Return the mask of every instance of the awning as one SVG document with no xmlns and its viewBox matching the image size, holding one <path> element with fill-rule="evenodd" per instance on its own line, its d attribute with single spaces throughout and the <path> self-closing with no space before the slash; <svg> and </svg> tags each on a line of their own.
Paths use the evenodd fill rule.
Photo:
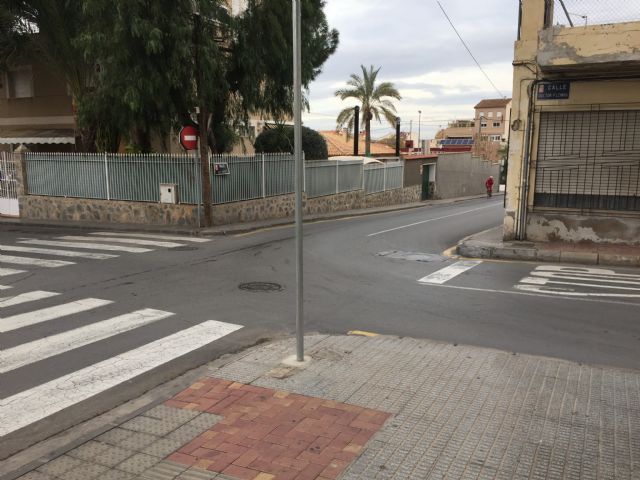
<svg viewBox="0 0 640 480">
<path fill-rule="evenodd" d="M 21 144 L 27 145 L 46 144 L 75 144 L 75 138 L 74 131 L 70 129 L 19 129 L 0 129 L 0 144 L 20 145 Z"/>
</svg>

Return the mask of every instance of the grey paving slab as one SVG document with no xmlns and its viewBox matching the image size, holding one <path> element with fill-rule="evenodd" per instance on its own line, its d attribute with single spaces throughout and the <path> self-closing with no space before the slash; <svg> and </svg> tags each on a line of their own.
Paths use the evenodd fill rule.
<svg viewBox="0 0 640 480">
<path fill-rule="evenodd" d="M 249 373 L 265 372 L 251 383 L 256 385 L 338 400 L 395 414 L 343 474 L 342 479 L 435 479 L 439 478 L 570 479 L 595 478 L 640 479 L 640 374 L 636 371 L 595 367 L 558 360 L 407 338 L 342 336 L 319 338 L 307 349 L 313 359 L 309 365 L 282 379 L 268 374 L 278 363 L 277 354 L 293 351 L 293 340 L 278 341 L 281 346 L 256 347 L 211 375 L 243 382 Z"/>
<path fill-rule="evenodd" d="M 151 468 L 160 462 L 161 458 L 142 453 L 137 453 L 116 466 L 116 469 L 135 474 L 139 474 Z"/>
<path fill-rule="evenodd" d="M 19 477 L 20 480 L 52 480 L 55 478 L 53 477 L 37 471 L 33 471 Z"/>
<path fill-rule="evenodd" d="M 83 464 L 83 461 L 66 455 L 63 455 L 43 465 L 37 469 L 39 472 L 44 473 L 53 477 L 60 476 L 70 470 Z"/>
<path fill-rule="evenodd" d="M 141 480 L 173 480 L 185 471 L 188 467 L 184 465 L 169 461 L 162 461 L 146 470 L 139 476 L 137 478 Z"/>
<path fill-rule="evenodd" d="M 640 371 L 591 366 L 547 358 L 407 338 L 310 335 L 306 350 L 312 359 L 304 368 L 289 369 L 284 376 L 282 360 L 291 355 L 296 343 L 289 339 L 259 346 L 229 358 L 222 367 L 207 369 L 211 376 L 307 395 L 330 399 L 392 413 L 390 418 L 367 444 L 359 457 L 343 473 L 340 480 L 405 479 L 543 480 L 550 479 L 585 480 L 593 479 L 640 480 Z M 216 415 L 158 406 L 43 466 L 21 480 L 43 480 L 84 478 L 167 480 L 224 480 L 226 476 L 161 460 L 220 421 Z"/>
</svg>

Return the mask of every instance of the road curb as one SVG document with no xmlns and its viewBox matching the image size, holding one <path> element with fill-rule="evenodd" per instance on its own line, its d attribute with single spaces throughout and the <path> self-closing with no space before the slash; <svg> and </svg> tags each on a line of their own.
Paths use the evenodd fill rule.
<svg viewBox="0 0 640 480">
<path fill-rule="evenodd" d="M 474 258 L 508 260 L 551 263 L 564 263 L 607 266 L 640 267 L 640 255 L 631 255 L 594 252 L 583 252 L 543 249 L 530 242 L 524 242 L 519 245 L 515 242 L 510 242 L 506 244 L 499 242 L 492 243 L 485 240 L 476 240 L 472 238 L 481 235 L 477 234 L 460 241 L 456 250 L 461 257 Z"/>
</svg>

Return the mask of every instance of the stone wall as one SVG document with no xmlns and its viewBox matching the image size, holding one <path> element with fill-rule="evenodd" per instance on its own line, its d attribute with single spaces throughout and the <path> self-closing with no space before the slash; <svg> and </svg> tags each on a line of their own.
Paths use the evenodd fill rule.
<svg viewBox="0 0 640 480">
<path fill-rule="evenodd" d="M 98 223 L 164 225 L 187 226 L 197 226 L 197 206 L 191 205 L 178 205 L 140 202 L 114 201 L 38 196 L 29 195 L 19 197 L 21 218 L 28 220 Z"/>
<path fill-rule="evenodd" d="M 362 190 L 311 198 L 303 196 L 305 215 L 318 215 L 344 211 L 410 203 L 420 201 L 421 191 L 421 185 L 409 187 L 369 195 L 365 195 Z M 274 197 L 213 206 L 213 225 L 226 225 L 270 219 L 277 219 L 293 217 L 295 209 L 295 195 L 291 194 Z"/>
<path fill-rule="evenodd" d="M 99 200 L 38 196 L 20 196 L 20 214 L 23 219 L 30 220 L 73 222 L 188 226 L 197 227 L 198 210 L 196 205 L 179 205 L 137 202 Z M 312 198 L 304 198 L 305 215 L 318 215 L 350 210 L 416 202 L 420 200 L 421 186 L 414 186 L 365 196 L 363 190 Z M 295 195 L 290 194 L 262 199 L 218 205 L 213 206 L 213 225 L 227 225 L 272 219 L 293 218 L 295 207 Z"/>
</svg>

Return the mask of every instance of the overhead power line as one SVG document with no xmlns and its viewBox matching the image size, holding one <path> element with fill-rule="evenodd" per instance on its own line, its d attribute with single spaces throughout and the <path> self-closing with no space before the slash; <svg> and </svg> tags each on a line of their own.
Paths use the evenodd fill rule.
<svg viewBox="0 0 640 480">
<path fill-rule="evenodd" d="M 506 96 L 499 90 L 486 72 L 476 58 L 460 34 L 447 13 L 444 8 L 438 0 L 437 3 L 451 26 L 465 48 L 478 67 L 501 98 L 506 98 Z"/>
</svg>

